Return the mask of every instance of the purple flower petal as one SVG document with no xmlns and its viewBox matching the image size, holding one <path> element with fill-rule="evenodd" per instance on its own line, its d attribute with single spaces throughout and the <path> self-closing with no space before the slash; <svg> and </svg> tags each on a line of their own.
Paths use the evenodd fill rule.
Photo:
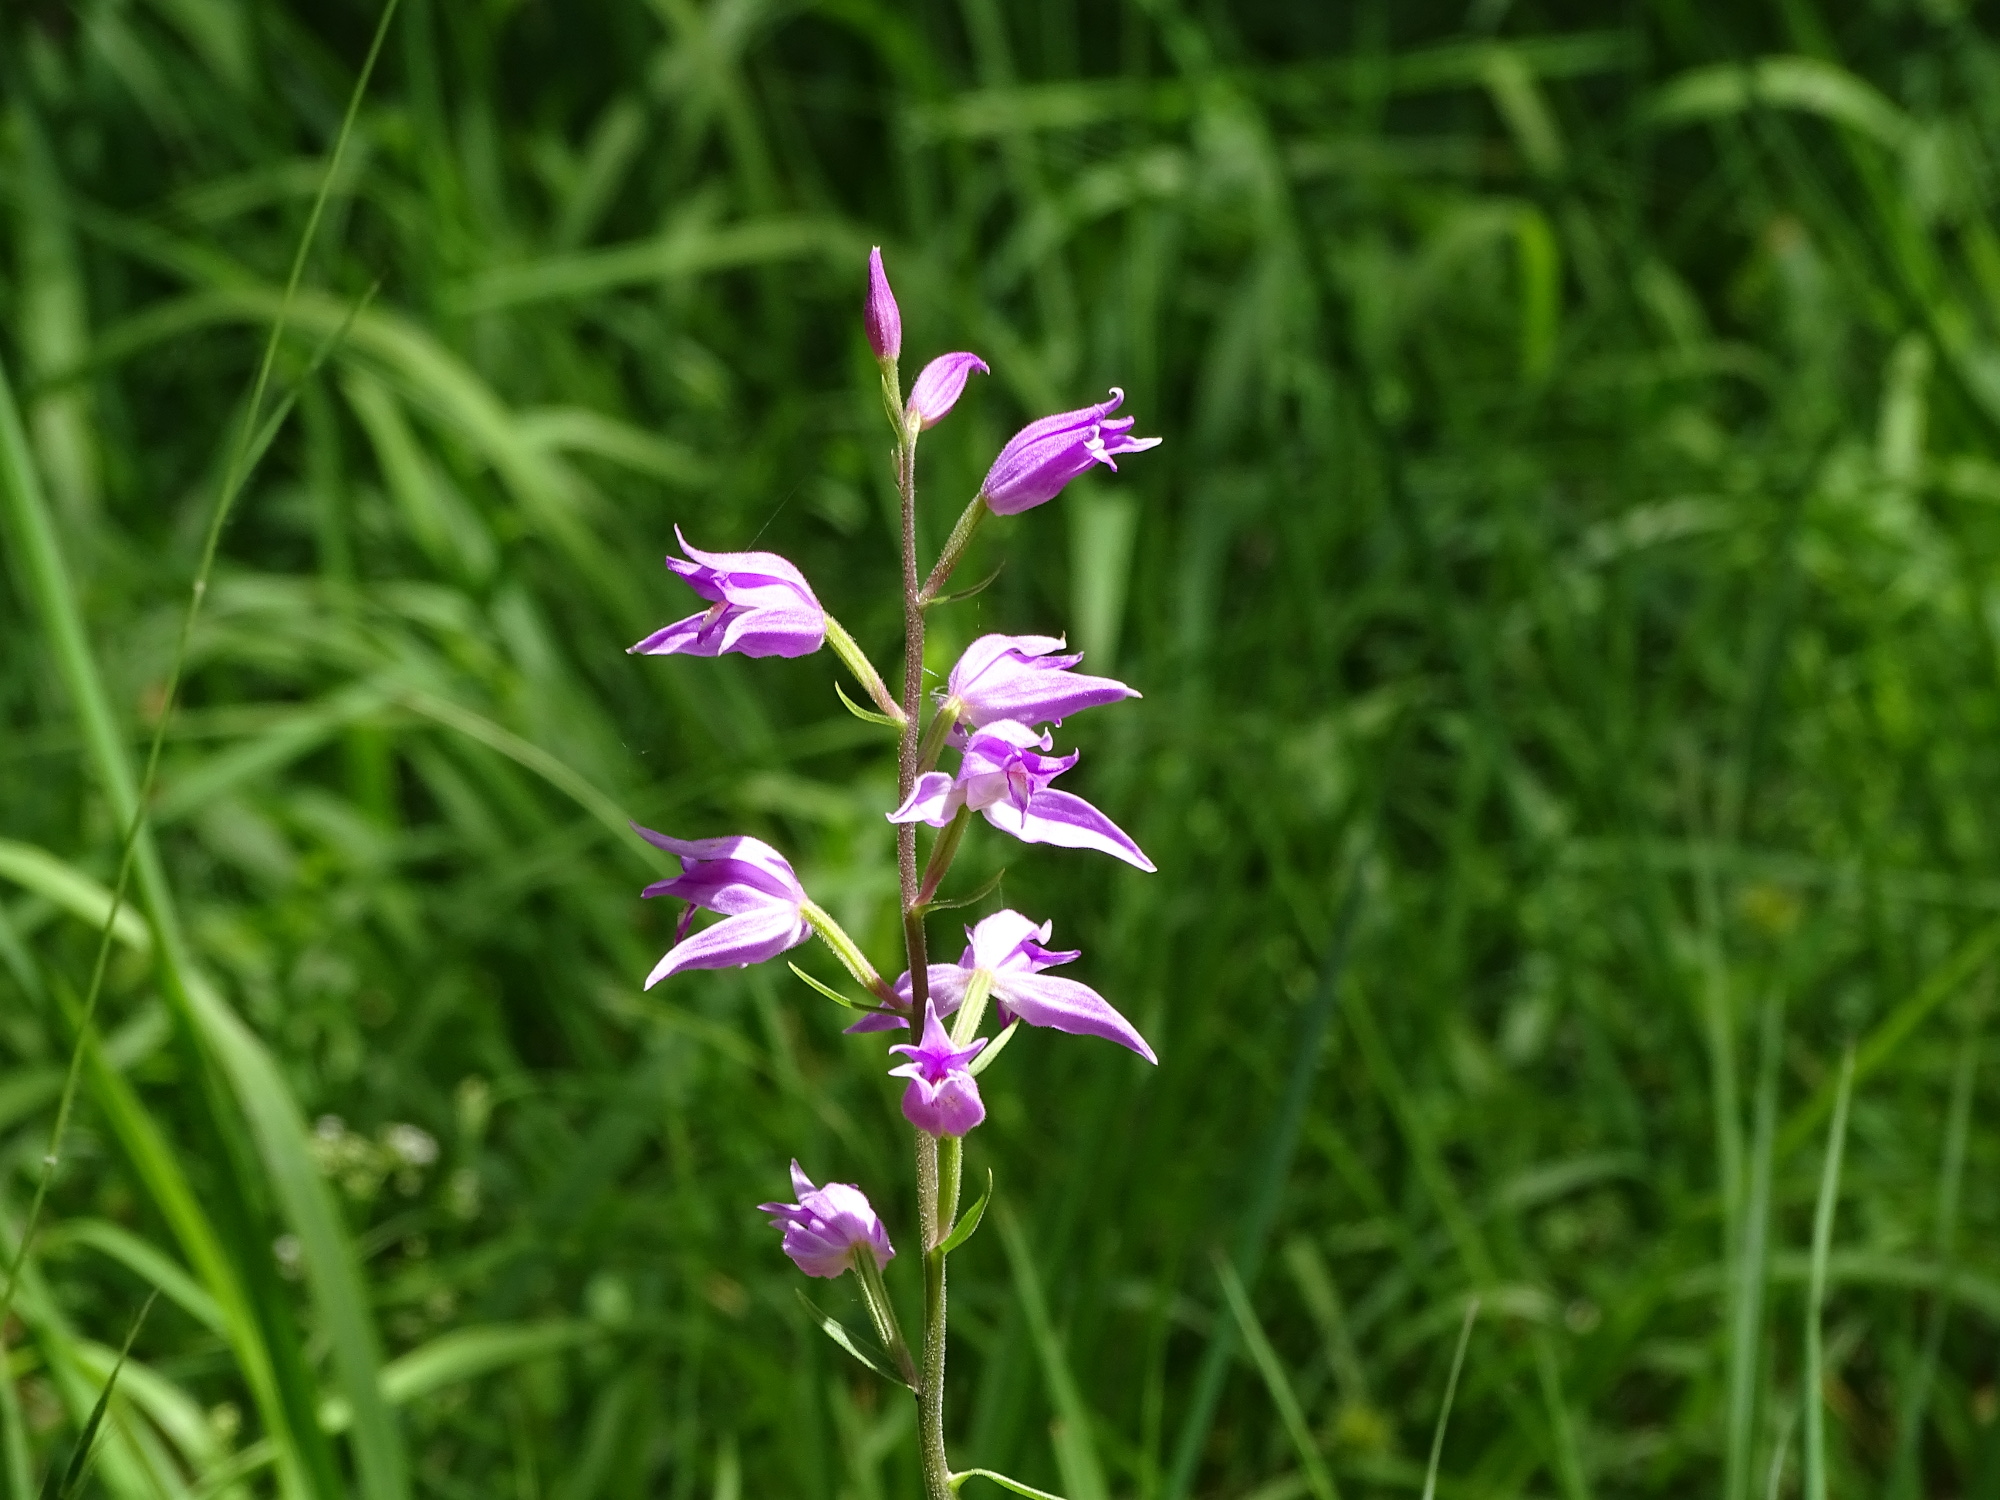
<svg viewBox="0 0 2000 1500">
<path fill-rule="evenodd" d="M 800 911 L 806 895 L 787 859 L 769 845 L 747 835 L 684 841 L 635 824 L 632 829 L 655 846 L 675 855 L 683 863 L 680 875 L 648 885 L 642 895 L 679 897 L 690 904 L 676 931 L 676 942 L 647 978 L 647 989 L 680 970 L 730 967 L 765 961 L 807 940 L 812 930 Z M 697 908 L 715 911 L 726 919 L 689 937 L 687 926 Z"/>
<path fill-rule="evenodd" d="M 764 909 L 728 917 L 678 943 L 663 956 L 644 982 L 647 989 L 682 970 L 739 967 L 768 960 L 808 940 L 812 931 L 793 905 L 775 902 Z"/>
<path fill-rule="evenodd" d="M 940 1016 L 950 1016 L 960 1007 L 970 975 L 968 969 L 956 965 L 932 964 L 928 966 L 930 1003 Z M 863 1034 L 881 1031 L 907 1029 L 909 1018 L 877 1012 L 846 1028 L 844 1034 Z M 913 1009 L 913 994 L 909 972 L 905 970 L 892 988 L 905 1012 Z"/>
<path fill-rule="evenodd" d="M 1151 1063 L 1158 1063 L 1153 1051 L 1133 1026 L 1097 992 L 1074 980 L 1048 974 L 1020 973 L 1003 976 L 995 986 L 994 997 L 999 1005 L 1031 1026 L 1049 1027 L 1069 1034 L 1101 1037 L 1127 1047 Z"/>
<path fill-rule="evenodd" d="M 939 1137 L 961 1137 L 983 1122 L 986 1113 L 975 1076 L 961 1071 L 936 1082 L 914 1076 L 906 1086 L 900 1106 L 905 1117 L 917 1128 Z"/>
<path fill-rule="evenodd" d="M 918 778 L 909 797 L 902 806 L 886 816 L 893 823 L 924 822 L 935 827 L 944 827 L 949 823 L 964 800 L 952 777 L 940 772 L 930 772 Z"/>
<path fill-rule="evenodd" d="M 1037 794 L 1025 809 L 1003 800 L 980 810 L 991 825 L 1024 841 L 1078 849 L 1092 849 L 1107 853 L 1149 873 L 1157 868 L 1116 824 L 1088 802 L 1064 791 L 1046 790 Z"/>
<path fill-rule="evenodd" d="M 898 1044 L 889 1050 L 909 1057 L 912 1061 L 889 1071 L 891 1075 L 909 1078 L 902 1100 L 903 1114 L 918 1128 L 938 1136 L 961 1136 L 984 1120 L 985 1112 L 976 1081 L 965 1065 L 987 1045 L 982 1037 L 964 1049 L 956 1048 L 942 1026 L 935 1004 L 927 1006 L 922 1040 L 917 1044 Z"/>
<path fill-rule="evenodd" d="M 1024 944 L 1031 940 L 1046 937 L 1052 928 L 1052 923 L 1036 924 L 1015 910 L 1003 909 L 984 918 L 974 927 L 967 929 L 969 966 L 999 972 L 1024 969 L 1027 964 L 1022 952 Z"/>
<path fill-rule="evenodd" d="M 654 846 L 679 858 L 685 866 L 690 862 L 732 861 L 745 867 L 744 879 L 754 881 L 760 888 L 796 901 L 804 901 L 806 894 L 788 860 L 768 843 L 750 836 L 730 836 L 693 840 L 678 839 L 632 823 L 633 830 Z"/>
<path fill-rule="evenodd" d="M 720 611 L 705 612 L 675 622 L 648 635 L 628 649 L 628 654 L 664 655 L 681 654 L 711 658 L 721 652 L 719 629 Z"/>
<path fill-rule="evenodd" d="M 738 594 L 777 587 L 812 598 L 812 591 L 802 572 L 788 560 L 776 553 L 763 551 L 727 552 L 706 552 L 689 544 L 677 524 L 675 530 L 677 543 L 694 564 L 716 575 L 724 589 L 736 591 L 708 597 L 734 597 Z M 696 570 L 693 565 L 669 558 L 668 566 L 685 577 Z"/>
<path fill-rule="evenodd" d="M 987 635 L 970 644 L 950 673 L 946 691 L 960 704 L 962 721 L 976 727 L 1005 719 L 1027 725 L 1055 722 L 1086 708 L 1140 695 L 1117 680 L 1071 672 L 1082 655 L 1055 655 L 1065 643 L 1052 637 Z"/>
<path fill-rule="evenodd" d="M 944 417 L 959 399 L 969 376 L 975 369 L 982 374 L 990 373 L 989 366 L 978 356 L 967 351 L 941 355 L 926 365 L 913 383 L 905 410 L 919 418 L 921 428 L 928 429 Z"/>
</svg>

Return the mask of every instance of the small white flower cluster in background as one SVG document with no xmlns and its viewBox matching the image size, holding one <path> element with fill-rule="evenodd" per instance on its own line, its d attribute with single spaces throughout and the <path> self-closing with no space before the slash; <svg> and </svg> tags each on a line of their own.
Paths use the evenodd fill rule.
<svg viewBox="0 0 2000 1500">
<path fill-rule="evenodd" d="M 363 1203 L 376 1197 L 385 1181 L 392 1181 L 397 1193 L 411 1198 L 422 1190 L 427 1170 L 437 1163 L 441 1149 L 435 1137 L 416 1125 L 405 1122 L 389 1123 L 373 1138 L 351 1130 L 340 1116 L 328 1114 L 317 1120 L 309 1143 L 320 1172 L 338 1183 L 347 1196 Z"/>
</svg>

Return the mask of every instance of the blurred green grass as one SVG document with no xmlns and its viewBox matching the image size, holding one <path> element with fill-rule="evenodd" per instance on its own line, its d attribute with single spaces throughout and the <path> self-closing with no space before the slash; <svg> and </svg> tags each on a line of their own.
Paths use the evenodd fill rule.
<svg viewBox="0 0 2000 1500">
<path fill-rule="evenodd" d="M 895 640 L 893 503 L 858 310 L 864 248 L 885 244 L 914 357 L 969 346 L 995 367 L 924 446 L 924 524 L 933 546 L 1014 424 L 1117 386 L 1162 449 L 983 540 L 992 590 L 939 616 L 934 668 L 979 630 L 1063 630 L 1147 697 L 1075 728 L 1083 788 L 1147 846 L 1155 878 L 981 841 L 969 861 L 1057 930 L 1162 1053 L 1157 1074 L 1110 1048 L 1027 1038 L 970 1153 L 1002 1203 L 956 1278 L 953 1455 L 1085 1499 L 1174 1493 L 1251 1497 L 1417 1492 L 1466 1300 L 1482 1299 L 1440 1465 L 1442 1495 L 1786 1494 L 1805 1483 L 1809 1250 L 1842 1049 L 1858 1060 L 1825 1278 L 1825 1465 L 1833 1495 L 2000 1495 L 2000 1210 L 1984 1033 L 1999 924 L 2000 241 L 1993 228 L 2000 51 L 1953 0 L 1741 7 L 1175 5 L 1174 0 L 403 5 L 289 316 L 275 383 L 297 399 L 226 531 L 151 810 L 160 874 L 120 926 L 80 1106 L 7 1334 L 0 1486 L 23 1498 L 66 1460 L 147 1290 L 163 1290 L 122 1378 L 94 1483 L 124 1497 L 895 1495 L 915 1486 L 910 1413 L 811 1330 L 754 1204 L 781 1191 L 788 1157 L 893 1199 L 908 1170 L 880 1053 L 781 969 L 637 984 L 669 936 L 623 816 L 688 834 L 754 830 L 794 850 L 815 893 L 886 956 L 895 930 L 886 747 L 837 707 L 828 662 L 633 660 L 622 647 L 685 606 L 658 563 L 677 520 L 700 546 L 783 549 L 880 660 Z M 0 1249 L 11 1248 L 40 1169 L 132 792 L 243 400 L 378 10 L 220 0 L 79 0 L 0 13 L 0 347 L 84 634 L 68 658 L 16 528 L 0 588 Z M 108 739 L 77 696 L 101 679 Z"/>
</svg>

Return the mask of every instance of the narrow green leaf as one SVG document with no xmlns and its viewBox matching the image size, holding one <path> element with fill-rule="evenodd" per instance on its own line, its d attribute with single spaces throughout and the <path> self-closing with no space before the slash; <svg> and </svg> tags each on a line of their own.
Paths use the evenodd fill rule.
<svg viewBox="0 0 2000 1500">
<path fill-rule="evenodd" d="M 1921 986 L 1872 1028 L 1855 1049 L 1855 1083 L 1863 1082 L 1886 1063 L 1923 1022 L 1973 978 L 2000 947 L 2000 920 L 1979 929 L 1927 977 Z M 1815 1128 L 1831 1114 L 1840 1085 L 1838 1080 L 1829 1080 L 1792 1114 L 1776 1138 L 1775 1157 L 1782 1161 L 1792 1150 L 1805 1143 Z"/>
<path fill-rule="evenodd" d="M 87 923 L 101 929 L 109 919 L 114 937 L 121 943 L 143 953 L 151 950 L 152 938 L 140 913 L 115 901 L 111 890 L 51 853 L 34 845 L 0 838 L 0 876 L 44 898 Z"/>
<path fill-rule="evenodd" d="M 122 1264 L 154 1286 L 195 1319 L 218 1334 L 226 1334 L 227 1324 L 217 1300 L 167 1255 L 131 1231 L 109 1221 L 97 1219 L 77 1219 L 60 1222 L 42 1236 L 43 1253 L 52 1253 L 69 1244 L 92 1248 Z"/>
<path fill-rule="evenodd" d="M 1851 1043 L 1844 1052 L 1826 1147 L 1815 1212 L 1806 1311 L 1803 1387 L 1805 1430 L 1803 1453 L 1805 1500 L 1827 1500 L 1827 1485 L 1822 1317 L 1849 1108 L 1856 1071 L 1856 1052 Z"/>
<path fill-rule="evenodd" d="M 968 1478 L 984 1478 L 1015 1494 L 1027 1497 L 1031 1500 L 1063 1500 L 1063 1498 L 1027 1485 L 995 1471 L 982 1468 L 975 1468 L 954 1473 L 950 1477 L 950 1485 L 955 1494 Z"/>
<path fill-rule="evenodd" d="M 854 1000 L 833 989 L 788 960 L 786 965 L 796 976 L 821 995 L 848 1009 L 870 1013 L 895 1014 L 886 1007 Z"/>
<path fill-rule="evenodd" d="M 67 1464 L 60 1474 L 52 1467 L 46 1477 L 42 1492 L 43 1500 L 70 1500 L 80 1493 L 95 1454 L 97 1437 L 134 1341 L 145 1322 L 159 1294 L 157 1290 L 149 1296 L 129 1329 L 116 1361 L 109 1373 L 82 1429 Z"/>
<path fill-rule="evenodd" d="M 446 293 L 447 303 L 457 315 L 550 300 L 569 300 L 596 295 L 635 283 L 654 284 L 738 267 L 818 257 L 843 267 L 868 243 L 844 223 L 830 218 L 793 215 L 720 226 L 699 222 L 675 229 L 658 238 L 552 256 L 531 263 L 491 270 Z"/>
<path fill-rule="evenodd" d="M 1873 85 L 1831 62 L 1806 56 L 1766 56 L 1747 66 L 1732 62 L 1699 67 L 1670 80 L 1658 91 L 1646 113 L 1655 122 L 1665 125 L 1711 120 L 1765 108 L 1787 109 L 1813 114 L 1850 128 L 1892 150 L 1902 150 L 1916 130 L 1909 117 Z"/>
<path fill-rule="evenodd" d="M 797 1290 L 796 1295 L 818 1327 L 836 1344 L 859 1362 L 884 1379 L 901 1387 L 909 1383 L 896 1373 L 888 1362 L 872 1353 L 854 1339 L 843 1324 L 817 1307 L 802 1290 Z"/>
<path fill-rule="evenodd" d="M 861 707 L 850 698 L 837 680 L 834 684 L 836 693 L 849 713 L 860 720 L 893 729 L 901 729 L 896 721 L 888 716 L 872 710 Z"/>
<path fill-rule="evenodd" d="M 959 1218 L 952 1231 L 938 1247 L 936 1253 L 947 1256 L 967 1242 L 977 1230 L 993 1193 L 993 1174 L 989 1168 L 988 1188 Z"/>
<path fill-rule="evenodd" d="M 1752 1474 L 1752 1448 L 1762 1345 L 1764 1294 L 1769 1272 L 1768 1242 L 1771 1219 L 1773 1167 L 1772 1150 L 1784 1033 L 1782 997 L 1774 993 L 1763 1002 L 1757 1094 L 1754 1107 L 1754 1139 L 1748 1185 L 1730 1290 L 1729 1348 L 1723 1500 L 1747 1500 Z"/>
<path fill-rule="evenodd" d="M 1470 1337 L 1481 1306 L 1480 1299 L 1476 1296 L 1469 1300 L 1454 1355 L 1432 1442 L 1421 1500 L 1434 1500 L 1444 1439 Z"/>
<path fill-rule="evenodd" d="M 1006 874 L 1004 867 L 967 896 L 950 900 L 934 900 L 924 904 L 922 909 L 925 913 L 966 908 L 980 903 L 999 888 Z"/>
<path fill-rule="evenodd" d="M 926 610 L 943 605 L 970 599 L 982 593 L 994 583 L 1004 570 L 1004 562 L 982 580 L 964 589 L 930 599 L 925 604 Z"/>
</svg>

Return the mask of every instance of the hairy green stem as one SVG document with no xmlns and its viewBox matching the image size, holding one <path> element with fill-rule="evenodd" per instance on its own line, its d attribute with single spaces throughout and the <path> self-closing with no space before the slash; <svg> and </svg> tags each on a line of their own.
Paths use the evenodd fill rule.
<svg viewBox="0 0 2000 1500">
<path fill-rule="evenodd" d="M 918 596 L 920 606 L 927 606 L 938 601 L 938 596 L 962 559 L 973 537 L 991 512 L 982 494 L 975 497 L 958 519 L 938 559 Z"/>
<path fill-rule="evenodd" d="M 917 896 L 918 908 L 927 908 L 934 897 L 955 856 L 969 822 L 970 810 L 962 807 L 947 827 L 940 832 L 933 844 L 924 872 Z"/>
<path fill-rule="evenodd" d="M 885 982 L 861 948 L 845 931 L 835 919 L 816 903 L 809 900 L 800 904 L 800 914 L 833 952 L 854 979 L 878 999 L 895 999 L 894 990 Z"/>
<path fill-rule="evenodd" d="M 919 744 L 917 772 L 919 776 L 934 769 L 945 745 L 948 736 L 963 711 L 963 704 L 954 696 L 941 705 L 923 734 Z"/>
<path fill-rule="evenodd" d="M 914 1362 L 899 1325 L 880 1270 L 870 1253 L 864 1249 L 857 1252 L 854 1261 L 854 1270 L 861 1284 L 871 1317 L 883 1346 L 889 1353 L 900 1376 L 914 1387 L 917 1373 Z"/>
<path fill-rule="evenodd" d="M 946 1307 L 944 1257 L 934 1249 L 948 1231 L 940 1215 L 938 1138 L 917 1130 L 916 1150 L 924 1276 L 924 1310 L 917 1392 L 920 1458 L 926 1500 L 950 1500 L 952 1492 L 943 1431 Z M 899 764 L 899 802 L 907 800 L 916 780 L 920 758 L 924 619 L 916 550 L 915 436 L 903 422 L 899 379 L 891 362 L 883 361 L 883 401 L 898 435 L 896 458 L 901 517 L 901 543 L 906 627 Z M 919 895 L 914 824 L 901 824 L 897 831 L 898 869 L 914 1012 L 921 1017 L 928 1003 L 927 951 Z"/>
<path fill-rule="evenodd" d="M 881 712 L 896 721 L 900 729 L 904 723 L 904 712 L 873 665 L 848 631 L 829 613 L 825 618 L 827 642 L 854 676 Z"/>
<path fill-rule="evenodd" d="M 946 1500 L 951 1495 L 950 1474 L 943 1433 L 943 1416 L 946 1340 L 945 1258 L 936 1248 L 946 1232 L 941 1221 L 939 1139 L 919 1130 L 916 1134 L 919 1196 L 923 1251 L 924 1313 L 917 1394 L 920 1456 L 926 1500 Z"/>
</svg>

